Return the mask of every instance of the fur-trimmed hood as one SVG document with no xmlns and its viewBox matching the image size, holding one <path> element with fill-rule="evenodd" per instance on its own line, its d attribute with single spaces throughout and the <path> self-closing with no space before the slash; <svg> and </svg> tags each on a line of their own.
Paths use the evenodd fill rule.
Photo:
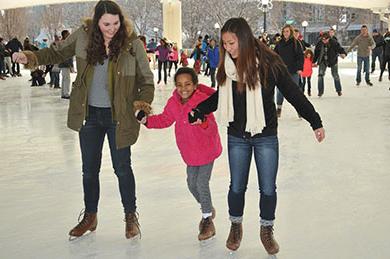
<svg viewBox="0 0 390 259">
<path fill-rule="evenodd" d="M 137 36 L 134 30 L 134 27 L 131 21 L 127 19 L 125 19 L 125 26 L 128 33 L 128 35 L 129 39 L 135 37 L 133 36 L 137 37 Z M 92 18 L 87 18 L 83 20 L 82 25 L 84 29 L 86 32 L 91 28 L 93 20 Z"/>
</svg>

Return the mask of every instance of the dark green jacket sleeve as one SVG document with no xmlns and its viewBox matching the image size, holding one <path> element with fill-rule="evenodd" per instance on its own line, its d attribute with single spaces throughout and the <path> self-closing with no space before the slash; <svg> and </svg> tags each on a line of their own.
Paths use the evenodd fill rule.
<svg viewBox="0 0 390 259">
<path fill-rule="evenodd" d="M 137 100 L 146 102 L 150 104 L 153 100 L 154 96 L 154 85 L 153 74 L 150 68 L 148 59 L 147 58 L 146 52 L 141 41 L 137 39 L 133 43 L 133 51 L 135 52 L 136 60 L 136 86 L 135 86 L 138 90 Z"/>
</svg>

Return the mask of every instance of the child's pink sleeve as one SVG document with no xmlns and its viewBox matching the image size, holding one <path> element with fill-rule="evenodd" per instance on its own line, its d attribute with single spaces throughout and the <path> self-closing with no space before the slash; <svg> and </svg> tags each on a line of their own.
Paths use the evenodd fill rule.
<svg viewBox="0 0 390 259">
<path fill-rule="evenodd" d="M 148 116 L 147 121 L 145 125 L 148 128 L 166 128 L 170 126 L 175 122 L 175 118 L 173 112 L 171 99 L 169 99 L 167 104 L 164 108 L 163 112 L 161 114 Z"/>
<path fill-rule="evenodd" d="M 202 92 L 209 96 L 213 94 L 215 91 L 216 90 L 212 88 L 203 84 L 198 84 L 198 89 Z"/>
</svg>

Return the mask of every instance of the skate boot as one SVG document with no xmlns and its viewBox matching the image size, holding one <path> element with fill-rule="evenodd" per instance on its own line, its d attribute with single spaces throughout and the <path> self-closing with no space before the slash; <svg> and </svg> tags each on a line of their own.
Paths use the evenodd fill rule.
<svg viewBox="0 0 390 259">
<path fill-rule="evenodd" d="M 124 221 L 126 222 L 125 229 L 125 235 L 127 239 L 132 239 L 138 236 L 141 237 L 140 226 L 138 220 L 138 213 L 134 212 L 133 213 L 129 213 L 125 214 L 125 219 Z"/>
<path fill-rule="evenodd" d="M 212 216 L 209 217 L 204 219 L 204 218 L 201 220 L 200 225 L 200 231 L 198 236 L 198 240 L 201 241 L 207 240 L 212 237 L 215 236 L 216 233 L 214 224 L 212 218 Z"/>
<path fill-rule="evenodd" d="M 243 231 L 242 227 L 242 223 L 232 223 L 231 226 L 230 232 L 228 238 L 226 242 L 226 247 L 230 250 L 234 251 L 238 249 L 240 245 L 240 243 L 242 239 Z"/>
<path fill-rule="evenodd" d="M 215 219 L 216 213 L 216 211 L 214 207 L 212 207 L 212 212 L 211 219 Z M 202 225 L 202 219 L 199 224 L 199 231 L 201 231 Z"/>
<path fill-rule="evenodd" d="M 75 239 L 76 238 L 81 236 L 88 231 L 92 231 L 96 230 L 97 224 L 97 213 L 89 213 L 82 210 L 80 213 L 78 220 L 79 223 L 69 232 L 69 239 L 70 241 Z M 83 218 L 80 222 L 80 219 L 83 214 Z"/>
<path fill-rule="evenodd" d="M 268 254 L 273 255 L 279 252 L 279 246 L 278 244 L 274 238 L 273 233 L 273 226 L 261 226 L 260 233 L 260 238 L 263 245 Z"/>
</svg>

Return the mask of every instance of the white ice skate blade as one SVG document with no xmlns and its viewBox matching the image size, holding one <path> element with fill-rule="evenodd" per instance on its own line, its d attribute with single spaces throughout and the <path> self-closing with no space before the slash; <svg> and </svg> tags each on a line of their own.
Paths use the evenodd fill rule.
<svg viewBox="0 0 390 259">
<path fill-rule="evenodd" d="M 203 240 L 199 241 L 200 246 L 203 247 L 209 246 L 215 243 L 216 241 L 216 237 L 215 235 L 205 240 Z"/>
<path fill-rule="evenodd" d="M 140 234 L 137 235 L 133 237 L 128 239 L 131 245 L 136 245 L 140 242 L 139 241 L 141 238 Z"/>
<path fill-rule="evenodd" d="M 94 231 L 89 231 L 83 235 L 78 237 L 76 236 L 69 236 L 69 239 L 68 239 L 70 242 L 78 240 L 80 240 L 80 241 L 87 238 L 92 234 L 96 232 Z"/>
</svg>

